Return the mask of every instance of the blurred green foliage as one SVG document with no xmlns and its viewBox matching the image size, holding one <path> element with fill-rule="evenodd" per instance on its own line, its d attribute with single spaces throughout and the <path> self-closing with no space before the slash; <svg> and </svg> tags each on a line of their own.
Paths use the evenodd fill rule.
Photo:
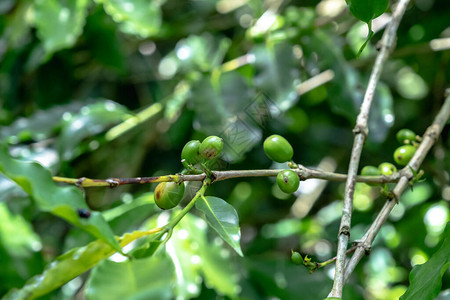
<svg viewBox="0 0 450 300">
<path fill-rule="evenodd" d="M 358 60 L 354 58 L 366 36 L 363 23 L 351 16 L 344 1 L 235 1 L 83 0 L 51 1 L 4 0 L 0 4 L 0 138 L 3 145 L 0 160 L 0 296 L 25 284 L 29 279 L 47 269 L 82 273 L 87 269 L 77 263 L 77 247 L 90 254 L 96 246 L 112 251 L 109 245 L 93 237 L 100 237 L 114 246 L 113 235 L 164 225 L 169 217 L 154 205 L 151 185 L 122 186 L 114 189 L 86 188 L 85 197 L 73 187 L 68 197 L 56 197 L 61 190 L 54 187 L 47 170 L 57 176 L 98 178 L 152 176 L 178 173 L 181 169 L 180 152 L 187 141 L 217 134 L 225 140 L 224 152 L 214 169 L 243 169 L 286 168 L 283 164 L 272 163 L 263 153 L 262 140 L 273 133 L 285 136 L 293 146 L 296 163 L 346 173 L 352 141 L 352 130 L 377 51 L 376 44 L 381 38 L 385 15 L 372 21 L 374 36 Z M 204 212 L 209 223 L 222 218 L 203 207 L 184 217 L 165 246 L 154 253 L 155 241 L 147 237 L 130 245 L 134 261 L 116 254 L 41 299 L 71 299 L 80 295 L 89 299 L 151 299 L 213 299 L 324 299 L 332 286 L 332 266 L 309 275 L 307 270 L 290 262 L 291 248 L 320 261 L 334 257 L 344 184 L 312 180 L 300 182 L 300 192 L 290 197 L 280 191 L 272 178 L 246 178 L 215 182 L 206 192 L 216 200 L 217 209 L 236 210 L 240 228 L 240 248 L 236 243 L 236 219 L 231 219 L 230 228 L 210 228 L 202 218 Z M 397 45 L 384 69 L 370 115 L 369 133 L 360 165 L 379 165 L 382 161 L 392 162 L 392 153 L 398 146 L 395 135 L 400 128 L 410 128 L 421 136 L 439 109 L 450 80 L 450 51 L 434 47 L 436 40 L 449 37 L 450 3 L 443 0 L 426 1 L 416 0 L 411 3 L 399 27 Z M 361 261 L 344 292 L 344 299 L 398 299 L 406 290 L 412 266 L 427 261 L 442 243 L 449 214 L 450 137 L 448 125 L 423 164 L 426 179 L 404 195 L 377 237 L 370 256 Z M 385 200 L 376 187 L 357 184 L 351 238 L 360 239 Z M 306 85 L 328 69 L 335 75 L 311 90 Z M 76 216 L 74 208 L 90 207 L 95 218 L 86 221 Z M 450 286 L 449 272 L 438 268 L 427 272 L 443 272 L 442 289 Z M 186 188 L 191 197 L 198 186 L 192 182 Z M 100 254 L 87 257 L 96 263 L 105 257 Z M 448 239 L 437 254 L 445 256 Z M 57 208 L 63 203 L 69 203 L 68 209 Z M 233 250 L 242 250 L 244 257 L 238 256 Z M 416 270 L 411 280 L 422 275 Z M 38 161 L 45 169 L 28 161 Z M 52 263 L 58 257 L 64 263 Z"/>
</svg>

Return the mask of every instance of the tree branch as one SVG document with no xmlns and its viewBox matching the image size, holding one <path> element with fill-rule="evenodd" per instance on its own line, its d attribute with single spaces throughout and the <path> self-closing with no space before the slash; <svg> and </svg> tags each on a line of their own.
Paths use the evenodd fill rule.
<svg viewBox="0 0 450 300">
<path fill-rule="evenodd" d="M 338 245 L 335 275 L 332 289 L 329 295 L 331 297 L 342 298 L 342 292 L 344 284 L 344 271 L 347 247 L 350 235 L 352 208 L 353 210 L 353 202 L 354 190 L 358 168 L 363 146 L 368 132 L 367 125 L 370 109 L 375 91 L 378 82 L 384 65 L 395 42 L 397 28 L 410 0 L 400 0 L 397 5 L 390 23 L 383 35 L 381 42 L 381 48 L 374 65 L 357 120 L 354 130 L 355 135 L 354 139 L 346 184 L 343 209 L 340 227 L 338 237 Z"/>
<path fill-rule="evenodd" d="M 448 96 L 443 105 L 440 111 L 436 117 L 432 125 L 428 127 L 423 137 L 423 139 L 414 156 L 405 168 L 401 171 L 402 175 L 393 192 L 395 200 L 398 200 L 407 187 L 409 182 L 413 177 L 414 175 L 411 169 L 418 170 L 425 157 L 436 141 L 446 123 L 450 116 L 450 96 Z M 358 247 L 348 263 L 345 270 L 344 280 L 347 280 L 361 259 L 370 248 L 382 225 L 384 224 L 390 213 L 397 203 L 390 198 L 385 204 L 370 227 L 367 231 L 362 240 L 358 243 Z"/>
<path fill-rule="evenodd" d="M 206 173 L 190 175 L 179 174 L 158 176 L 152 177 L 118 178 L 98 179 L 92 179 L 84 177 L 80 178 L 72 178 L 53 176 L 53 182 L 72 184 L 82 187 L 107 187 L 114 188 L 122 185 L 133 184 L 143 184 L 161 182 L 203 181 L 206 177 Z M 212 171 L 212 178 L 216 181 L 220 181 L 235 178 L 258 177 L 273 177 L 277 176 L 279 172 L 284 171 L 281 169 L 263 169 L 259 170 L 240 170 L 218 171 Z M 328 172 L 307 168 L 299 164 L 294 170 L 302 180 L 313 179 L 311 178 L 335 181 L 339 181 L 343 182 L 347 179 L 347 175 L 343 174 Z M 401 175 L 398 172 L 390 176 L 356 176 L 356 182 L 377 183 L 381 184 L 386 183 L 398 182 Z"/>
</svg>

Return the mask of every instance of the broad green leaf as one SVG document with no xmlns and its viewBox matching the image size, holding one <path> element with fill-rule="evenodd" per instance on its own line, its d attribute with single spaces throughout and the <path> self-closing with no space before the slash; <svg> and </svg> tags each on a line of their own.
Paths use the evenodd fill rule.
<svg viewBox="0 0 450 300">
<path fill-rule="evenodd" d="M 263 95 L 254 99 L 250 99 L 252 93 L 242 76 L 235 72 L 229 72 L 221 76 L 218 80 L 217 86 L 214 86 L 209 78 L 204 78 L 196 82 L 192 89 L 192 93 L 190 98 L 196 113 L 196 121 L 200 126 L 200 130 L 205 132 L 210 135 L 216 135 L 221 136 L 224 140 L 224 147 L 223 156 L 225 160 L 234 162 L 243 159 L 245 154 L 250 150 L 261 140 L 262 132 L 260 126 L 264 125 L 261 121 L 259 111 L 269 109 Z"/>
<path fill-rule="evenodd" d="M 409 276 L 410 285 L 405 294 L 400 297 L 400 300 L 413 300 L 417 299 L 426 300 L 432 300 L 439 294 L 442 284 L 442 277 L 447 271 L 450 265 L 450 223 L 447 223 L 444 234 L 444 241 L 440 247 L 430 258 L 427 262 L 421 265 L 414 266 L 414 267 Z"/>
<path fill-rule="evenodd" d="M 160 75 L 167 79 L 172 77 L 177 74 L 187 74 L 188 77 L 194 77 L 198 76 L 195 72 L 210 72 L 214 69 L 220 67 L 224 56 L 231 44 L 230 40 L 226 38 L 216 37 L 208 32 L 201 35 L 191 35 L 186 38 L 179 40 L 174 50 L 166 55 L 161 61 L 158 68 Z"/>
<path fill-rule="evenodd" d="M 30 279 L 20 290 L 12 290 L 2 299 L 7 300 L 34 299 L 46 294 L 59 287 L 88 270 L 102 260 L 113 254 L 115 251 L 110 245 L 100 240 L 97 240 L 84 247 L 79 248 L 75 248 L 60 256 L 54 261 L 47 266 L 43 273 Z"/>
<path fill-rule="evenodd" d="M 124 120 L 129 114 L 127 108 L 109 100 L 104 100 L 93 104 L 82 107 L 77 115 L 67 117 L 67 121 L 62 128 L 61 134 L 58 140 L 60 155 L 63 160 L 70 160 L 82 153 L 82 149 L 78 146 L 83 139 L 84 139 L 102 132 L 108 127 Z"/>
<path fill-rule="evenodd" d="M 80 190 L 74 187 L 59 187 L 53 181 L 50 172 L 37 163 L 33 162 L 16 160 L 10 157 L 6 147 L 0 145 L 0 171 L 7 177 L 16 182 L 28 194 L 33 198 L 40 210 L 49 212 L 64 219 L 70 223 L 83 229 L 90 233 L 94 236 L 105 241 L 117 250 L 121 251 L 113 233 L 107 223 L 99 212 L 93 212 L 89 218 L 81 218 L 78 216 L 77 209 L 88 209 L 84 199 Z"/>
<path fill-rule="evenodd" d="M 122 74 L 125 72 L 125 54 L 123 51 L 123 46 L 120 42 L 117 32 L 117 26 L 105 12 L 102 6 L 97 6 L 94 12 L 89 14 L 86 20 L 86 24 L 83 33 L 86 45 L 90 48 L 86 49 L 92 54 L 92 59 L 107 67 L 112 70 Z M 109 45 L 106 48 L 105 45 Z"/>
<path fill-rule="evenodd" d="M 55 131 L 61 124 L 64 115 L 68 116 L 69 115 L 78 112 L 85 104 L 80 101 L 75 101 L 68 104 L 56 106 L 46 110 L 38 110 L 26 118 L 22 117 L 17 119 L 11 124 L 0 129 L 0 138 L 9 143 L 14 144 L 31 141 L 39 141 L 47 139 L 53 135 Z"/>
<path fill-rule="evenodd" d="M 376 18 L 385 12 L 389 4 L 389 0 L 346 0 L 346 2 L 352 15 L 364 22 L 367 23 Z"/>
<path fill-rule="evenodd" d="M 87 12 L 88 0 L 75 0 L 69 1 L 47 0 L 36 0 L 34 3 L 34 23 L 37 29 L 37 34 L 42 41 L 47 55 L 49 55 L 59 50 L 73 46 L 82 32 Z"/>
<path fill-rule="evenodd" d="M 26 222 L 22 216 L 11 213 L 5 203 L 0 203 L 0 242 L 2 243 L 9 255 L 19 257 L 27 257 L 33 252 L 39 251 L 42 246 L 39 238 L 33 231 L 30 223 Z"/>
<path fill-rule="evenodd" d="M 374 33 L 372 30 L 372 20 L 376 18 L 385 12 L 389 4 L 389 0 L 346 0 L 346 2 L 352 15 L 364 22 L 368 24 L 368 37 L 358 51 L 356 56 L 359 57 L 366 46 L 372 37 Z"/>
<path fill-rule="evenodd" d="M 220 294 L 226 295 L 232 299 L 236 298 L 240 290 L 238 283 L 239 277 L 235 266 L 229 254 L 228 249 L 224 249 L 222 244 L 216 242 L 222 239 L 217 239 L 213 242 L 208 241 L 207 234 L 208 227 L 204 220 L 191 214 L 187 214 L 180 222 L 166 248 L 167 251 L 173 260 L 177 270 L 181 270 L 177 274 L 177 296 L 190 295 L 194 296 L 201 291 L 201 281 L 198 277 L 198 273 L 203 274 L 206 286 L 214 289 Z M 190 297 L 185 297 L 181 299 L 186 299 Z"/>
<path fill-rule="evenodd" d="M 203 212 L 209 225 L 237 252 L 240 256 L 244 256 L 240 247 L 240 231 L 238 215 L 234 207 L 222 199 L 216 197 L 208 196 L 197 200 L 196 204 L 196 208 Z"/>
<path fill-rule="evenodd" d="M 107 300 L 136 299 L 173 299 L 173 284 L 175 272 L 174 265 L 167 255 L 162 256 L 155 256 L 143 259 L 139 259 L 127 260 L 123 262 L 117 262 L 106 260 L 93 269 L 87 284 L 86 293 L 87 299 L 94 300 L 99 300 L 103 299 Z"/>
<path fill-rule="evenodd" d="M 154 35 L 158 32 L 161 25 L 161 14 L 160 5 L 165 1 L 145 0 L 128 0 L 124 1 L 120 0 L 94 0 L 98 3 L 103 4 L 104 10 L 112 17 L 114 21 L 120 24 L 120 29 L 126 33 L 139 35 L 143 38 L 149 37 Z"/>
<path fill-rule="evenodd" d="M 152 214 L 156 209 L 153 192 L 148 192 L 150 193 L 145 193 L 135 198 L 130 195 L 125 196 L 126 202 L 118 206 L 101 213 L 105 219 L 110 225 L 116 234 L 120 234 L 130 230 L 130 228 L 135 228 L 135 226 L 142 222 Z"/>
<path fill-rule="evenodd" d="M 325 31 L 316 29 L 311 37 L 305 45 L 304 50 L 305 56 L 312 68 L 318 68 L 321 70 L 331 69 L 334 73 L 334 78 L 330 84 L 329 94 L 333 96 L 328 96 L 327 99 L 333 111 L 347 117 L 350 121 L 354 122 L 363 97 L 363 92 L 359 87 L 363 85 L 360 81 L 358 74 L 346 61 L 342 53 L 343 43 L 342 39 L 328 35 Z M 318 64 L 316 61 L 314 53 L 318 56 Z"/>
<path fill-rule="evenodd" d="M 254 56 L 255 75 L 253 79 L 254 85 L 265 94 L 273 107 L 269 107 L 271 112 L 276 111 L 284 112 L 293 106 L 298 100 L 298 95 L 295 88 L 300 82 L 300 76 L 298 64 L 293 53 L 292 45 L 288 43 L 279 43 L 271 45 L 257 45 L 251 52 Z"/>
<path fill-rule="evenodd" d="M 75 248 L 65 253 L 58 257 L 46 267 L 43 273 L 32 278 L 20 289 L 11 290 L 2 300 L 16 300 L 25 299 L 29 300 L 37 298 L 44 295 L 57 288 L 90 269 L 101 261 L 107 258 L 117 251 L 109 244 L 101 240 L 96 240 L 83 247 Z M 149 233 L 144 231 L 136 231 L 123 235 L 119 240 L 121 247 L 125 246 L 131 242 L 141 237 L 149 235 Z"/>
<path fill-rule="evenodd" d="M 188 214 L 182 220 L 174 229 L 171 239 L 166 244 L 166 251 L 172 260 L 176 270 L 177 270 L 175 284 L 177 297 L 181 299 L 190 299 L 198 297 L 201 291 L 201 284 L 202 280 L 201 275 L 201 267 L 204 262 L 199 255 L 200 248 L 196 239 L 202 240 L 203 244 L 206 236 L 206 229 L 207 227 L 203 220 Z"/>
</svg>

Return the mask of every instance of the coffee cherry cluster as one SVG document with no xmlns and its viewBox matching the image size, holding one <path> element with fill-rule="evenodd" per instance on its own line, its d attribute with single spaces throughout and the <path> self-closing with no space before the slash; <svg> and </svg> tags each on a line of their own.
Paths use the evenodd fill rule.
<svg viewBox="0 0 450 300">
<path fill-rule="evenodd" d="M 416 152 L 420 138 L 412 130 L 408 129 L 402 129 L 397 132 L 396 137 L 398 141 L 403 146 L 398 147 L 394 152 L 393 157 L 395 161 L 398 165 L 403 166 L 407 165 Z"/>
<path fill-rule="evenodd" d="M 279 135 L 272 135 L 265 139 L 263 146 L 265 152 L 268 157 L 272 160 L 279 163 L 284 163 L 292 160 L 293 154 L 293 149 L 289 142 L 283 137 Z M 292 170 L 288 169 L 282 171 L 278 173 L 276 181 L 278 186 L 283 192 L 287 193 L 291 193 L 295 192 L 298 188 L 300 183 L 299 176 Z"/>
<path fill-rule="evenodd" d="M 393 156 L 394 160 L 398 165 L 403 166 L 407 165 L 415 153 L 420 139 L 412 130 L 408 129 L 402 129 L 397 132 L 396 137 L 399 143 L 403 144 L 395 150 Z M 397 169 L 392 163 L 384 162 L 377 167 L 369 165 L 364 167 L 361 172 L 361 175 L 366 176 L 374 176 L 383 175 L 388 176 L 392 175 L 397 172 Z"/>
<path fill-rule="evenodd" d="M 206 160 L 210 160 L 216 157 L 220 154 L 223 149 L 223 139 L 219 137 L 215 136 L 209 136 L 201 142 L 198 140 L 191 140 L 183 147 L 181 155 L 182 162 L 187 162 L 187 164 L 192 165 L 202 162 Z"/>
<path fill-rule="evenodd" d="M 209 136 L 201 142 L 198 140 L 192 140 L 186 143 L 181 152 L 181 160 L 186 169 L 183 173 L 202 172 L 194 167 L 215 158 L 220 154 L 223 149 L 223 142 L 222 138 L 215 136 Z M 183 197 L 185 189 L 185 185 L 183 183 L 171 182 L 160 182 L 155 189 L 155 202 L 159 208 L 166 210 L 174 208 L 179 204 Z"/>
</svg>

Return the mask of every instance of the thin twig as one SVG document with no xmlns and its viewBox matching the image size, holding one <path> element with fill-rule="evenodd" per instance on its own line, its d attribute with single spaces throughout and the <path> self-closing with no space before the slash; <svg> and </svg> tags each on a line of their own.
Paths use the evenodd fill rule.
<svg viewBox="0 0 450 300">
<path fill-rule="evenodd" d="M 404 191 L 408 187 L 409 181 L 414 175 L 411 169 L 418 170 L 425 157 L 438 138 L 450 115 L 450 95 L 446 100 L 431 126 L 429 126 L 424 135 L 423 140 L 412 159 L 402 171 L 402 176 L 393 191 L 395 199 L 398 200 Z M 362 240 L 358 243 L 358 247 L 346 266 L 344 280 L 347 280 L 363 256 L 367 253 L 371 246 L 382 225 L 384 224 L 390 213 L 395 206 L 397 201 L 388 200 L 383 207 L 370 227 L 367 231 Z"/>
<path fill-rule="evenodd" d="M 157 176 L 152 177 L 119 178 L 97 179 L 92 179 L 84 177 L 80 178 L 72 178 L 53 176 L 53 182 L 72 184 L 82 187 L 107 187 L 114 188 L 122 185 L 133 184 L 144 184 L 160 182 L 202 181 L 207 177 L 203 172 L 202 174 L 188 175 L 181 174 Z M 212 178 L 216 181 L 220 181 L 235 178 L 258 177 L 275 177 L 284 169 L 261 169 L 259 170 L 240 170 L 218 171 L 212 171 Z M 307 168 L 298 164 L 298 168 L 294 170 L 302 180 L 313 179 L 318 179 L 343 182 L 347 179 L 347 175 L 343 174 L 321 171 Z M 400 173 L 396 173 L 390 176 L 356 176 L 356 182 L 377 183 L 381 184 L 386 183 L 398 182 L 401 175 Z"/>
<path fill-rule="evenodd" d="M 338 237 L 338 247 L 334 281 L 332 290 L 328 296 L 333 297 L 342 298 L 342 293 L 344 285 L 344 272 L 347 247 L 350 235 L 352 208 L 353 210 L 353 200 L 356 177 L 363 146 L 368 132 L 367 126 L 369 113 L 376 87 L 380 77 L 384 64 L 387 59 L 395 41 L 397 28 L 410 0 L 400 0 L 397 5 L 392 18 L 381 40 L 381 48 L 374 65 L 369 81 L 361 108 L 354 130 L 355 137 L 354 139 L 345 190 L 344 202 L 340 227 Z"/>
<path fill-rule="evenodd" d="M 299 96 L 304 94 L 326 83 L 330 81 L 334 78 L 335 73 L 330 69 L 320 73 L 313 77 L 308 79 L 296 86 L 296 91 Z"/>
</svg>

